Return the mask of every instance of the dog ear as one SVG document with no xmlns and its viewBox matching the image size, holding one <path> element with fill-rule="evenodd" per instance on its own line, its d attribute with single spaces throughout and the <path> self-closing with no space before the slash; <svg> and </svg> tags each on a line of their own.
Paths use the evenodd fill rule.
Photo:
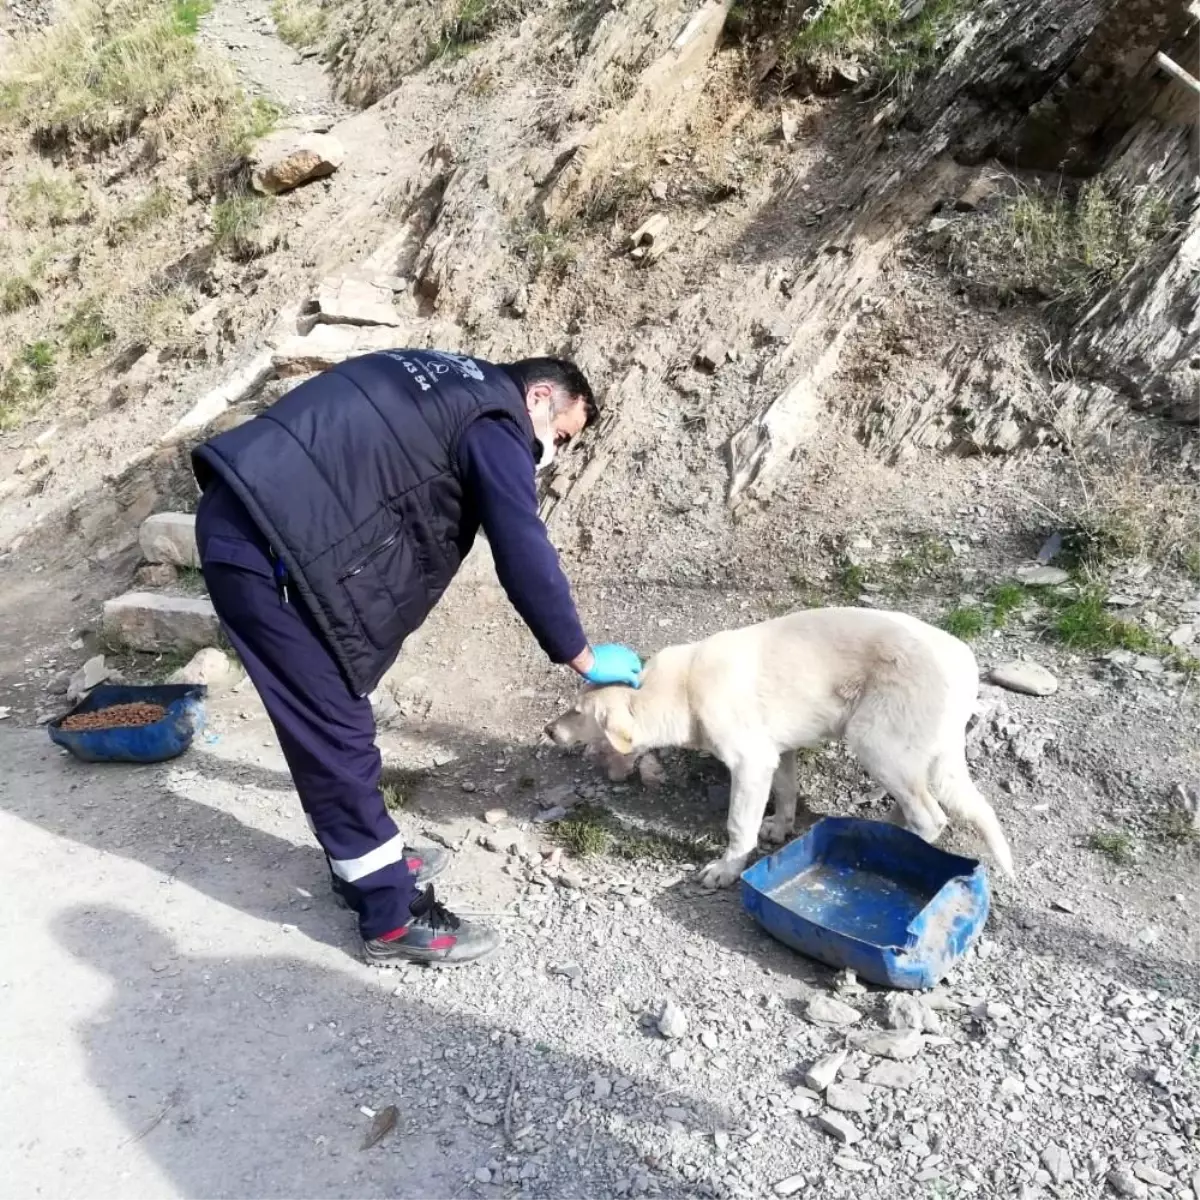
<svg viewBox="0 0 1200 1200">
<path fill-rule="evenodd" d="M 615 708 L 607 707 L 599 715 L 599 722 L 607 740 L 614 750 L 621 755 L 628 755 L 632 753 L 634 745 L 634 733 L 632 715 L 626 706 Z"/>
</svg>

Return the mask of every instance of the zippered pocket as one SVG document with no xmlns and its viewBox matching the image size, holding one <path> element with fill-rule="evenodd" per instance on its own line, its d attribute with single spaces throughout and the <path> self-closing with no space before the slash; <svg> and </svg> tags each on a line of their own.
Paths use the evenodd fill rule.
<svg viewBox="0 0 1200 1200">
<path fill-rule="evenodd" d="M 342 583 L 351 578 L 358 575 L 375 559 L 384 553 L 397 542 L 401 531 L 397 528 L 387 538 L 373 547 L 358 559 L 342 574 L 338 578 L 338 582 Z"/>
</svg>

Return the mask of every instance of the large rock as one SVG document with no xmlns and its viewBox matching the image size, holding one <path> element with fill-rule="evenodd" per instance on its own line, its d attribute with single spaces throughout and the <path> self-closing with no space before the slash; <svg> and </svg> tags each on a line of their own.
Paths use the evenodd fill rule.
<svg viewBox="0 0 1200 1200">
<path fill-rule="evenodd" d="M 280 377 L 295 377 L 323 371 L 356 355 L 397 346 L 397 334 L 389 327 L 363 329 L 347 325 L 318 324 L 309 333 L 285 339 L 272 356 L 273 366 Z"/>
<path fill-rule="evenodd" d="M 331 324 L 398 327 L 402 318 L 393 306 L 391 289 L 352 277 L 340 276 L 323 281 L 318 292 L 319 321 Z"/>
<path fill-rule="evenodd" d="M 1024 694 L 1041 697 L 1053 695 L 1058 689 L 1059 684 L 1057 679 L 1049 670 L 1034 662 L 1020 660 L 994 666 L 988 676 L 991 682 L 1008 690 Z"/>
<path fill-rule="evenodd" d="M 214 647 L 206 647 L 196 653 L 188 663 L 171 674 L 165 682 L 171 684 L 203 685 L 214 695 L 229 691 L 239 683 L 243 676 L 238 664 L 226 653 Z"/>
<path fill-rule="evenodd" d="M 149 563 L 198 568 L 200 563 L 195 536 L 195 515 L 189 513 L 165 512 L 153 514 L 142 523 L 139 534 L 139 544 L 144 559 Z"/>
<path fill-rule="evenodd" d="M 106 602 L 103 611 L 103 632 L 111 643 L 137 650 L 156 652 L 195 649 L 207 646 L 218 640 L 219 625 L 214 609 L 208 599 L 163 595 L 154 593 L 132 592 Z"/>
<path fill-rule="evenodd" d="M 259 141 L 251 153 L 251 184 L 257 191 L 272 195 L 288 191 L 313 180 L 328 176 L 338 169 L 344 160 L 345 152 L 340 142 L 332 135 L 294 130 L 282 130 Z"/>
</svg>

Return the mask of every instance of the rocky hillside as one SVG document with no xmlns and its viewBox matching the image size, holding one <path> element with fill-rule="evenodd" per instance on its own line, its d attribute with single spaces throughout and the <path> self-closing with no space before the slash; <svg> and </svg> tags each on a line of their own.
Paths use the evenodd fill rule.
<svg viewBox="0 0 1200 1200">
<path fill-rule="evenodd" d="M 1152 0 L 764 0 L 324 0 L 12 1 L 0 14 L 0 759 L 0 814 L 28 908 L 7 916 L 27 987 L 4 1027 L 12 1060 L 63 1063 L 62 1088 L 18 1095 L 23 1180 L 73 1193 L 113 1168 L 148 1194 L 345 1194 L 531 1195 L 1098 1196 L 1197 1199 L 1196 991 L 1200 959 L 1196 728 L 1200 639 L 1200 245 L 1194 92 L 1174 67 L 1198 76 L 1196 6 Z M 711 761 L 668 753 L 621 780 L 536 744 L 572 683 L 546 664 L 503 599 L 482 546 L 376 697 L 391 802 L 407 832 L 436 838 L 455 852 L 452 891 L 512 933 L 495 962 L 470 976 L 420 975 L 367 995 L 342 961 L 349 934 L 315 894 L 324 884 L 264 715 L 234 666 L 209 645 L 210 731 L 179 768 L 116 778 L 48 759 L 41 725 L 102 678 L 164 679 L 217 633 L 193 554 L 188 448 L 207 432 L 247 419 L 308 375 L 365 348 L 431 345 L 497 358 L 550 351 L 578 358 L 602 393 L 603 420 L 545 479 L 545 513 L 592 635 L 656 648 L 812 604 L 902 608 L 970 641 L 989 680 L 970 739 L 971 764 L 1014 845 L 1019 883 L 998 885 L 988 938 L 927 1005 L 893 1004 L 757 939 L 733 896 L 694 888 L 690 872 L 721 836 L 728 784 Z M 834 746 L 804 760 L 800 780 L 813 810 L 881 815 L 884 799 Z M 54 868 L 89 896 L 82 916 L 63 887 L 47 934 L 42 872 Z M 364 1152 L 362 1128 L 395 1103 L 400 1136 Z M 284 1061 L 306 1036 L 323 1040 L 322 1071 Z M 73 1029 L 89 1039 L 82 1068 L 61 1049 Z M 77 1006 L 110 974 L 121 983 L 82 1015 Z M 87 1107 L 110 1097 L 116 1131 Z"/>
</svg>

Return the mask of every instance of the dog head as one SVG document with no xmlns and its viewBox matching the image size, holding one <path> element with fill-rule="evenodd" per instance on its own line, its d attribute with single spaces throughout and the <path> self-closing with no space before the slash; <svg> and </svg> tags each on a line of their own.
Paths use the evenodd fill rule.
<svg viewBox="0 0 1200 1200">
<path fill-rule="evenodd" d="M 620 755 L 631 755 L 637 750 L 637 732 L 632 710 L 632 701 L 635 693 L 633 688 L 617 685 L 597 688 L 583 693 L 574 706 L 549 723 L 545 728 L 545 735 L 554 743 L 563 747 L 581 744 L 595 744 L 603 739 Z"/>
</svg>

